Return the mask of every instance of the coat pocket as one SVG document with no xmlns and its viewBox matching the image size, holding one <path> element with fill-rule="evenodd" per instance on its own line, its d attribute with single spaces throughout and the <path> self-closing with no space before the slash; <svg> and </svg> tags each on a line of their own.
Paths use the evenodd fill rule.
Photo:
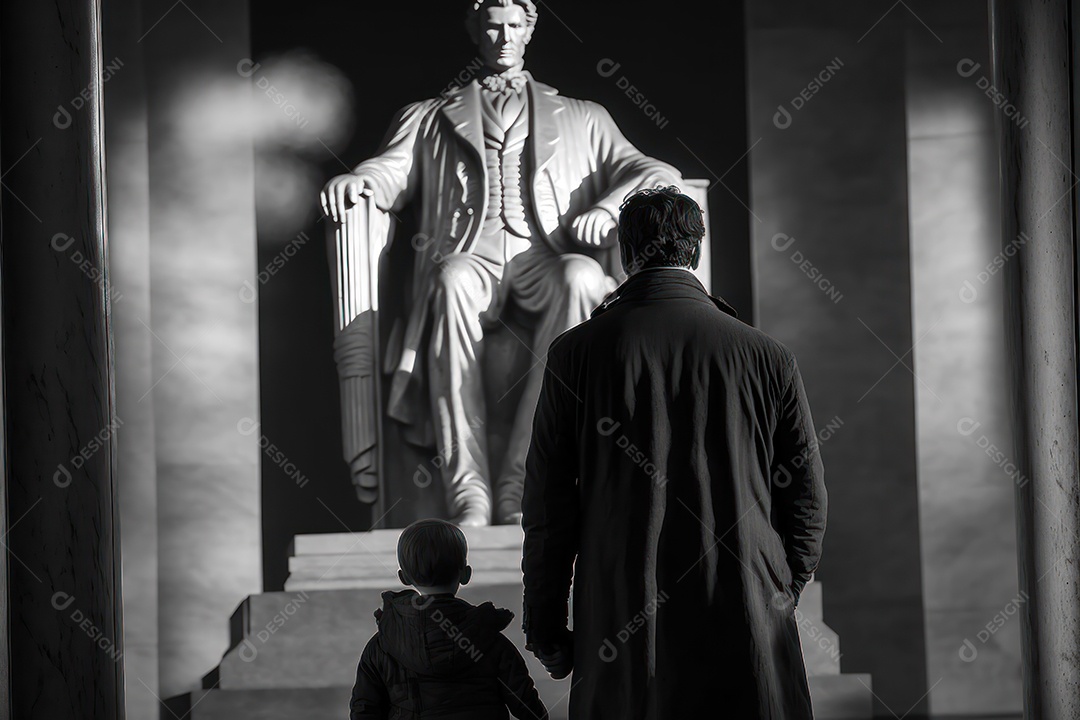
<svg viewBox="0 0 1080 720">
<path fill-rule="evenodd" d="M 761 553 L 761 561 L 776 593 L 782 593 L 790 602 L 794 603 L 795 598 L 791 585 L 791 572 L 785 567 L 779 570 L 775 564 L 765 553 Z"/>
</svg>

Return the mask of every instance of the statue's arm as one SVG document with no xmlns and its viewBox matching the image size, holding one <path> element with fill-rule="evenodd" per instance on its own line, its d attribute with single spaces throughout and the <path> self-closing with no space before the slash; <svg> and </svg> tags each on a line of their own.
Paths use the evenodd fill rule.
<svg viewBox="0 0 1080 720">
<path fill-rule="evenodd" d="M 606 188 L 593 207 L 607 211 L 613 219 L 617 222 L 620 207 L 627 195 L 640 189 L 660 185 L 681 185 L 682 177 L 678 170 L 668 164 L 644 154 L 625 138 L 607 110 L 597 103 L 587 102 L 587 111 L 590 117 L 592 149 L 607 180 Z"/>
<path fill-rule="evenodd" d="M 398 209 L 407 202 L 415 188 L 414 178 L 417 168 L 415 147 L 424 122 L 430 115 L 432 101 L 423 101 L 404 107 L 395 117 L 376 155 L 358 165 L 353 172 L 371 183 L 376 205 L 384 211 Z"/>
<path fill-rule="evenodd" d="M 344 221 L 350 208 L 360 202 L 360 195 L 373 197 L 377 208 L 387 212 L 398 209 L 407 202 L 414 190 L 417 167 L 415 147 L 426 118 L 430 115 L 433 101 L 422 101 L 405 107 L 397 113 L 376 155 L 356 166 L 351 172 L 332 178 L 325 186 L 321 196 L 324 213 L 338 223 Z"/>
</svg>

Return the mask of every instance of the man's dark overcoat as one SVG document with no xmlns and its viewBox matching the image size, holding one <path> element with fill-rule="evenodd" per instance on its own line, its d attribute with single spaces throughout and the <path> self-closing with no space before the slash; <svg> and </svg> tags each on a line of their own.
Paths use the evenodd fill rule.
<svg viewBox="0 0 1080 720">
<path fill-rule="evenodd" d="M 648 269 L 632 275 L 586 322 L 556 338 L 550 349 L 528 457 L 523 508 L 526 635 L 531 643 L 555 640 L 567 625 L 567 602 L 573 577 L 574 668 L 570 704 L 570 720 L 664 720 L 712 717 L 773 720 L 801 720 L 813 718 L 794 607 L 818 562 L 826 515 L 826 491 L 811 414 L 794 356 L 784 345 L 738 320 L 725 301 L 710 296 L 688 270 Z"/>
</svg>

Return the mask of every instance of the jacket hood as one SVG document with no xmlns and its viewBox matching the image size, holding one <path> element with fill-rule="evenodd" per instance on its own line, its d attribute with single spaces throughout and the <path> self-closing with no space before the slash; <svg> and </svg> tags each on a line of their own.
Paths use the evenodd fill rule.
<svg viewBox="0 0 1080 720">
<path fill-rule="evenodd" d="M 490 602 L 475 606 L 461 599 L 448 595 L 422 596 L 410 589 L 396 592 L 389 591 L 382 594 L 384 606 L 374 613 L 379 629 L 379 641 L 382 649 L 409 670 L 428 675 L 451 675 L 475 666 L 515 616 L 510 610 L 497 608 Z"/>
</svg>

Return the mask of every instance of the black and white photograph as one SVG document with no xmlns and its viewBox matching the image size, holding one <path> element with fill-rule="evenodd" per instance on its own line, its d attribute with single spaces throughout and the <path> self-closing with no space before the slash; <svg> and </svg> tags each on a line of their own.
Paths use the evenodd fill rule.
<svg viewBox="0 0 1080 720">
<path fill-rule="evenodd" d="M 751 0 L 679 3 L 548 0 L 409 0 L 357 3 L 323 0 L 6 0 L 0 10 L 0 669 L 0 720 L 1080 720 L 1080 3 L 1076 0 Z"/>
</svg>

